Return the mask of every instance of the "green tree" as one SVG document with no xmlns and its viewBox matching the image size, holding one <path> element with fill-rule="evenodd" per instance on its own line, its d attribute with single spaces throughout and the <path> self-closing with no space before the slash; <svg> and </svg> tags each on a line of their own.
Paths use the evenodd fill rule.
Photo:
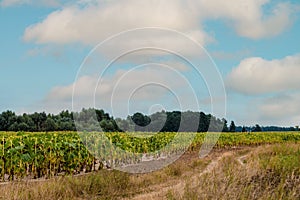
<svg viewBox="0 0 300 200">
<path fill-rule="evenodd" d="M 200 118 L 198 132 L 207 132 L 209 127 L 210 120 L 208 116 L 206 115 L 204 114 L 206 113 L 200 112 Z"/>
<path fill-rule="evenodd" d="M 242 127 L 242 132 L 247 132 L 247 131 L 245 126 Z"/>
<path fill-rule="evenodd" d="M 135 124 L 135 131 L 147 131 L 146 129 L 148 124 L 150 124 L 151 120 L 148 116 L 144 115 L 143 114 L 138 112 L 139 113 L 136 113 L 132 116 L 132 120 Z"/>
<path fill-rule="evenodd" d="M 113 125 L 112 121 L 104 119 L 104 120 L 101 121 L 100 124 L 101 127 L 104 132 L 111 132 L 115 130 L 114 127 L 114 123 Z"/>
<path fill-rule="evenodd" d="M 223 124 L 223 128 L 222 132 L 228 132 L 229 130 L 227 124 L 227 120 L 223 118 L 222 120 Z"/>
<path fill-rule="evenodd" d="M 16 131 L 29 131 L 30 129 L 29 125 L 28 125 L 24 122 L 20 122 L 22 123 L 18 124 L 17 128 L 18 130 Z"/>
<path fill-rule="evenodd" d="M 52 118 L 47 118 L 44 124 L 44 130 L 47 131 L 54 131 L 58 129 L 56 128 L 58 128 L 56 123 L 55 122 Z"/>
<path fill-rule="evenodd" d="M 234 122 L 235 121 L 231 121 L 230 127 L 229 128 L 229 132 L 236 132 L 236 126 Z"/>
<path fill-rule="evenodd" d="M 42 131 L 44 129 L 43 126 L 43 125 L 47 119 L 47 116 L 45 112 L 39 113 L 35 112 L 35 113 L 31 115 L 31 119 L 32 119 L 35 125 L 35 131 Z"/>
<path fill-rule="evenodd" d="M 262 128 L 257 124 L 256 124 L 253 130 L 253 132 L 261 132 L 262 130 Z"/>
<path fill-rule="evenodd" d="M 0 130 L 3 131 L 8 131 L 10 127 L 11 126 L 16 122 L 17 118 L 17 117 L 14 112 L 10 111 L 6 111 L 2 113 L 1 112 L 0 119 Z"/>
</svg>

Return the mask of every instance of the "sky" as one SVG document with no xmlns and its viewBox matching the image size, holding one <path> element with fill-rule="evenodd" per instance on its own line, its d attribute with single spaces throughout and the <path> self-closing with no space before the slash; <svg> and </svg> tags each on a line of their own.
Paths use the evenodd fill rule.
<svg viewBox="0 0 300 200">
<path fill-rule="evenodd" d="M 135 112 L 141 112 L 148 114 L 161 110 L 201 110 L 229 120 L 234 120 L 237 125 L 267 125 L 290 126 L 300 125 L 300 50 L 299 40 L 300 30 L 300 2 L 296 0 L 232 0 L 228 1 L 216 0 L 151 0 L 147 1 L 133 0 L 81 0 L 77 1 L 41 0 L 0 0 L 0 111 L 12 110 L 19 114 L 44 111 L 54 113 L 67 109 L 72 110 L 79 110 L 83 107 L 94 107 L 103 109 L 116 117 L 124 117 Z"/>
</svg>

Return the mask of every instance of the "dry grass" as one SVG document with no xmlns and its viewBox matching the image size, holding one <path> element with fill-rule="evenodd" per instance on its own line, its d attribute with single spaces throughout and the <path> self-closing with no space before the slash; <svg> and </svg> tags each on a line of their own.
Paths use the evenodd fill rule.
<svg viewBox="0 0 300 200">
<path fill-rule="evenodd" d="M 3 199 L 17 199 L 15 200 L 40 199 L 50 200 L 57 199 L 112 199 L 121 197 L 124 195 L 124 191 L 128 190 L 129 186 L 129 175 L 118 171 L 101 171 L 103 172 L 93 173 L 86 176 L 76 177 L 61 177 L 41 182 L 15 182 L 10 184 L 4 185 L 0 187 L 0 198 Z"/>
<path fill-rule="evenodd" d="M 280 144 L 282 145 L 261 146 L 250 153 L 246 160 L 246 165 L 243 166 L 237 162 L 234 155 L 224 158 L 212 172 L 204 175 L 199 178 L 197 184 L 192 185 L 188 182 L 185 186 L 185 191 L 182 196 L 174 191 L 169 192 L 168 199 L 296 199 L 300 199 L 300 148 L 299 144 Z"/>
<path fill-rule="evenodd" d="M 151 173 L 130 175 L 124 172 L 103 170 L 99 172 L 77 177 L 60 177 L 46 181 L 40 182 L 16 182 L 0 186 L 0 198 L 5 200 L 14 199 L 20 200 L 27 199 L 92 199 L 130 199 L 139 195 L 147 200 L 147 193 L 164 191 L 157 199 L 260 199 L 300 199 L 300 148 L 299 144 L 282 144 L 278 145 L 268 145 L 255 148 L 245 148 L 237 150 L 216 150 L 206 158 L 200 160 L 198 157 L 198 151 L 190 152 L 186 154 L 180 159 L 171 165 L 161 170 Z M 247 156 L 241 165 L 238 158 L 246 154 Z M 181 192 L 173 188 L 174 185 L 182 186 Z M 211 170 L 207 170 L 203 173 L 213 162 L 216 163 Z"/>
</svg>

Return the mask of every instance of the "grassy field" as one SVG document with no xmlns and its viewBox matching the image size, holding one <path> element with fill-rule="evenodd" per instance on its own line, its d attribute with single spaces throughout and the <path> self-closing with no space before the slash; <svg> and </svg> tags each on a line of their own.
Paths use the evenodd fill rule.
<svg viewBox="0 0 300 200">
<path fill-rule="evenodd" d="M 38 179 L 22 177 L 14 181 L 7 182 L 7 180 L 0 185 L 0 199 L 300 199 L 300 134 L 295 132 L 287 133 L 222 133 L 214 149 L 207 157 L 200 159 L 198 153 L 204 138 L 204 133 L 198 133 L 188 151 L 178 160 L 172 164 L 160 170 L 151 173 L 141 174 L 130 174 L 114 170 L 104 169 L 83 174 L 77 174 L 73 171 L 69 173 L 58 174 L 59 176 L 52 175 L 50 179 Z M 30 173 L 30 162 L 19 164 L 18 158 L 27 153 L 31 156 L 27 144 L 22 148 L 15 144 L 10 146 L 11 140 L 15 142 L 25 138 L 29 141 L 34 141 L 32 149 L 36 148 L 46 153 L 39 155 L 58 155 L 58 151 L 64 150 L 61 157 L 69 160 L 68 162 L 76 164 L 79 155 L 78 152 L 85 151 L 87 158 L 94 162 L 93 157 L 80 144 L 74 133 L 37 133 L 30 135 L 32 133 L 0 133 L 2 140 L 2 162 L 8 163 L 9 157 L 4 157 L 13 153 L 18 156 L 12 164 L 19 166 L 27 166 L 25 172 Z M 128 142 L 133 138 L 123 133 L 116 137 L 120 133 L 107 133 L 112 143 L 119 143 L 131 148 L 137 152 L 151 149 L 151 144 L 158 147 L 173 137 L 172 133 L 154 136 L 159 138 L 164 137 L 161 144 L 154 144 L 158 142 L 150 137 L 141 138 L 133 143 Z M 49 160 L 40 169 L 51 175 L 50 166 L 55 168 L 55 164 L 49 165 Z M 56 137 L 61 146 L 54 148 L 54 144 L 46 140 L 54 141 Z M 61 160 L 59 165 L 63 169 L 68 169 Z M 75 151 L 74 157 L 70 156 L 70 148 Z M 33 156 L 33 164 L 37 164 Z M 4 174 L 4 167 L 0 173 Z M 31 139 L 40 137 L 40 140 Z M 32 150 L 33 153 L 39 153 Z"/>
</svg>

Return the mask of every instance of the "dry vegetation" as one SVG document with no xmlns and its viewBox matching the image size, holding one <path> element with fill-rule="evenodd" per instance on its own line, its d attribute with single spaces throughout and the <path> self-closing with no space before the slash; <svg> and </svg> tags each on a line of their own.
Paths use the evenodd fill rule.
<svg viewBox="0 0 300 200">
<path fill-rule="evenodd" d="M 218 166 L 214 168 L 211 172 L 199 177 L 196 184 L 186 183 L 183 194 L 179 194 L 175 191 L 170 190 L 168 194 L 168 199 L 300 199 L 300 148 L 299 144 L 279 144 L 281 145 L 261 146 L 250 152 L 245 160 L 243 161 L 244 165 L 238 162 L 235 155 L 229 156 L 221 160 Z"/>
<path fill-rule="evenodd" d="M 76 177 L 69 176 L 55 178 L 50 180 L 38 182 L 14 182 L 0 186 L 0 198 L 5 199 L 121 199 L 221 199 L 300 199 L 300 143 L 286 144 L 267 145 L 256 147 L 245 147 L 238 149 L 216 149 L 209 156 L 204 159 L 199 159 L 197 150 L 185 154 L 178 161 L 163 169 L 152 173 L 131 175 L 122 172 L 111 170 L 102 170 L 98 172 Z"/>
</svg>

